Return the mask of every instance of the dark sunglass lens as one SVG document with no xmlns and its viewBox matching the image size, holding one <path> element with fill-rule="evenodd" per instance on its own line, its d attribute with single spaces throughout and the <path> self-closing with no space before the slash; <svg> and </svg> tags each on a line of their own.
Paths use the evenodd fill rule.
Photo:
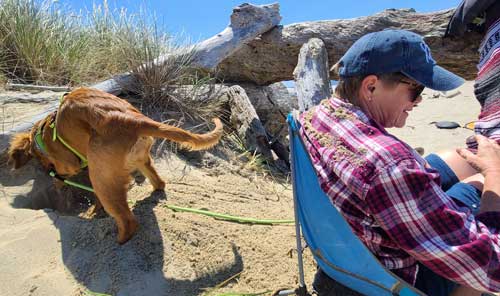
<svg viewBox="0 0 500 296">
<path fill-rule="evenodd" d="M 425 87 L 424 86 L 420 86 L 416 88 L 413 91 L 413 95 L 412 102 L 415 102 L 422 93 Z"/>
</svg>

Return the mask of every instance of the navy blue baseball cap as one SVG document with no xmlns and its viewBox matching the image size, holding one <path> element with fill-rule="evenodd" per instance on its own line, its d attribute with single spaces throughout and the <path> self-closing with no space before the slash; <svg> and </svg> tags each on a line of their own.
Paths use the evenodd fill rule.
<svg viewBox="0 0 500 296">
<path fill-rule="evenodd" d="M 349 49 L 340 60 L 338 65 L 339 77 L 365 76 L 372 74 L 382 74 L 400 72 L 428 88 L 440 91 L 445 91 L 455 89 L 464 83 L 464 79 L 437 65 L 431 55 L 431 51 L 420 35 L 406 30 L 385 30 L 365 35 L 356 41 Z"/>
</svg>

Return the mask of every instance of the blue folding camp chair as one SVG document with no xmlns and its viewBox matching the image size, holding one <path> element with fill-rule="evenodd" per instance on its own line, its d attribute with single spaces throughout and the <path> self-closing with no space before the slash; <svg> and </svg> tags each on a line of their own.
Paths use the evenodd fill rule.
<svg viewBox="0 0 500 296">
<path fill-rule="evenodd" d="M 298 132 L 299 124 L 294 112 L 288 116 L 291 157 L 291 163 L 295 214 L 297 243 L 299 266 L 299 287 L 294 293 L 305 294 L 307 289 L 304 282 L 300 234 L 301 228 L 306 242 L 313 254 L 314 258 L 319 266 L 327 275 L 343 285 L 364 295 L 425 295 L 386 269 L 381 264 L 358 238 L 343 217 L 331 203 L 328 197 L 321 189 L 314 169 L 306 149 Z"/>
</svg>

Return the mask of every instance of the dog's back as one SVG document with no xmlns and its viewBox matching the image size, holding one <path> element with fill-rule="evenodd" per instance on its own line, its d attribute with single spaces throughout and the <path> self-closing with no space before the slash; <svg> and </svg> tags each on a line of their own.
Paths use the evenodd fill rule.
<svg viewBox="0 0 500 296">
<path fill-rule="evenodd" d="M 86 88 L 79 88 L 66 95 L 62 103 L 58 117 L 58 121 L 67 124 L 73 121 L 73 128 L 82 128 L 91 129 L 98 134 L 107 135 L 119 134 L 120 135 L 149 136 L 165 138 L 178 143 L 187 148 L 193 150 L 202 150 L 207 149 L 217 144 L 223 132 L 223 126 L 219 119 L 214 118 L 215 129 L 209 133 L 203 134 L 195 134 L 173 126 L 157 122 L 147 117 L 125 100 L 96 89 Z"/>
</svg>

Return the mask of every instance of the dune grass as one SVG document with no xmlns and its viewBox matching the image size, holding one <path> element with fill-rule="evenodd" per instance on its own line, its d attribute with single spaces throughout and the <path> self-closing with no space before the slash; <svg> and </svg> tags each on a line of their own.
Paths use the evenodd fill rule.
<svg viewBox="0 0 500 296">
<path fill-rule="evenodd" d="M 90 11 L 74 12 L 57 1 L 37 0 L 1 0 L 0 5 L 0 73 L 7 78 L 18 82 L 42 84 L 71 85 L 90 84 L 105 79 L 111 75 L 125 72 L 142 63 L 156 58 L 158 54 L 166 54 L 179 48 L 173 45 L 173 38 L 159 29 L 155 17 L 143 12 L 136 14 L 129 14 L 126 10 L 110 9 L 105 0 L 102 5 L 94 5 Z M 163 79 L 179 78 L 178 68 L 170 67 L 169 77 Z"/>
</svg>

